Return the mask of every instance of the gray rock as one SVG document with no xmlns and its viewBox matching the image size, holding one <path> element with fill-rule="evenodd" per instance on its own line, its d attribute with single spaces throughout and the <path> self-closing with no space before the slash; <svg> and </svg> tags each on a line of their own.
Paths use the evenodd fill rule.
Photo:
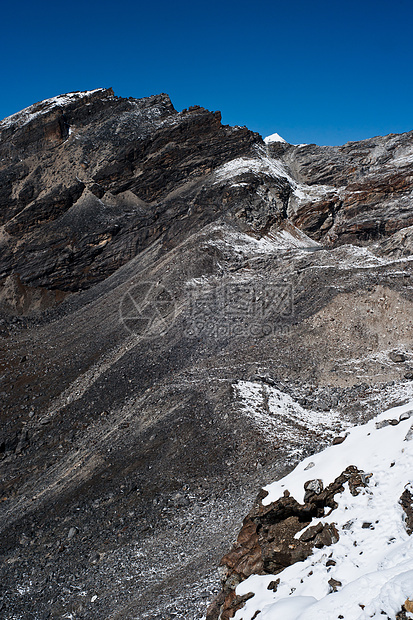
<svg viewBox="0 0 413 620">
<path fill-rule="evenodd" d="M 70 540 L 77 534 L 77 528 L 75 527 L 71 527 L 67 535 L 67 539 Z"/>
<path fill-rule="evenodd" d="M 308 470 L 314 467 L 315 465 L 315 463 L 314 462 L 310 462 L 304 469 L 304 470 Z"/>
<path fill-rule="evenodd" d="M 313 479 L 315 480 L 310 480 L 304 483 L 304 488 L 307 494 L 308 493 L 314 493 L 318 495 L 322 492 L 324 487 L 323 482 L 321 479 Z"/>
<path fill-rule="evenodd" d="M 405 441 L 411 441 L 413 438 L 413 426 L 411 426 L 405 437 Z"/>
<path fill-rule="evenodd" d="M 406 361 L 407 358 L 405 354 L 401 353 L 402 352 L 392 351 L 394 352 L 390 352 L 389 355 L 390 360 L 394 362 L 395 363 L 401 363 L 405 361 Z"/>
<path fill-rule="evenodd" d="M 328 583 L 330 586 L 330 591 L 333 592 L 337 592 L 338 590 L 342 585 L 342 583 L 338 580 L 331 578 L 328 582 Z"/>
</svg>

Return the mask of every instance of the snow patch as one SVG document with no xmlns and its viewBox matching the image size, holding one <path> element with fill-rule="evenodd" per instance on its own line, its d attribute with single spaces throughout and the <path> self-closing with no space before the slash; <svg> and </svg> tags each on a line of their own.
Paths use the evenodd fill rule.
<svg viewBox="0 0 413 620">
<path fill-rule="evenodd" d="M 364 425 L 352 428 L 345 442 L 337 446 L 331 446 L 320 453 L 306 459 L 292 472 L 284 478 L 265 487 L 269 494 L 263 501 L 263 505 L 267 505 L 281 497 L 285 489 L 288 489 L 298 502 L 304 502 L 304 484 L 308 478 L 308 473 L 304 470 L 310 461 L 314 462 L 315 466 L 312 470 L 312 477 L 322 479 L 325 487 L 343 472 L 347 466 L 354 465 L 360 469 L 367 471 L 375 467 L 378 471 L 388 473 L 388 466 L 405 447 L 402 443 L 412 423 L 409 417 L 395 425 L 389 425 L 377 431 L 376 423 L 391 418 L 399 419 L 402 413 L 411 412 L 413 416 L 413 400 L 406 404 L 386 411 Z M 413 460 L 413 446 L 411 446 L 412 458 Z"/>
<path fill-rule="evenodd" d="M 270 144 L 276 142 L 287 143 L 285 139 L 281 137 L 278 133 L 274 133 L 264 138 L 265 145 L 266 144 Z"/>
<path fill-rule="evenodd" d="M 283 164 L 279 161 L 271 158 L 264 155 L 260 157 L 243 157 L 237 158 L 226 163 L 221 166 L 215 171 L 216 181 L 221 182 L 230 180 L 241 175 L 250 173 L 257 174 L 265 174 L 275 179 L 285 179 L 292 184 L 297 185 L 288 173 Z"/>
<path fill-rule="evenodd" d="M 247 381 L 238 381 L 234 386 L 235 391 L 242 403 L 242 413 L 253 420 L 263 433 L 271 438 L 278 437 L 292 444 L 297 444 L 297 427 L 304 428 L 306 433 L 313 430 L 319 433 L 329 434 L 343 428 L 343 423 L 339 414 L 331 411 L 326 412 L 314 411 L 305 409 L 288 395 L 274 387 L 261 382 Z M 293 453 L 301 452 L 300 448 Z"/>
</svg>

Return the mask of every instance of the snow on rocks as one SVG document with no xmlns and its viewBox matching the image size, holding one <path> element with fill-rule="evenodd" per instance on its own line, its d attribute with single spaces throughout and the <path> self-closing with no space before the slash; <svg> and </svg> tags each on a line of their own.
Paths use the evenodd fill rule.
<svg viewBox="0 0 413 620">
<path fill-rule="evenodd" d="M 277 437 L 282 436 L 284 440 L 290 442 L 293 446 L 297 441 L 297 426 L 304 428 L 308 431 L 314 430 L 327 435 L 342 427 L 340 415 L 331 411 L 325 412 L 316 412 L 304 408 L 289 395 L 273 387 L 254 381 L 239 381 L 233 386 L 242 403 L 242 412 L 245 416 L 250 417 L 267 437 Z M 302 451 L 302 447 L 297 447 L 298 453 Z"/>
<path fill-rule="evenodd" d="M 286 223 L 279 230 L 273 231 L 267 234 L 267 239 L 271 240 L 276 245 L 281 249 L 321 249 L 322 246 L 290 223 Z"/>
<path fill-rule="evenodd" d="M 54 97 L 34 104 L 0 121 L 0 132 L 11 127 L 17 129 L 25 125 L 36 118 L 39 115 L 48 113 L 55 108 L 62 107 L 77 100 L 86 99 L 95 94 L 100 92 L 104 93 L 106 89 L 102 88 L 99 88 L 92 91 L 74 92 Z"/>
<path fill-rule="evenodd" d="M 408 146 L 397 149 L 395 153 L 395 157 L 390 160 L 387 164 L 389 166 L 393 165 L 397 167 L 397 168 L 413 164 L 413 150 L 412 145 L 406 145 Z"/>
<path fill-rule="evenodd" d="M 216 182 L 222 182 L 237 178 L 246 173 L 265 174 L 272 178 L 277 179 L 281 178 L 286 180 L 294 186 L 297 185 L 287 171 L 284 165 L 278 160 L 269 157 L 265 154 L 257 151 L 258 157 L 240 157 L 232 160 L 219 167 L 215 172 Z"/>
<path fill-rule="evenodd" d="M 413 541 L 406 530 L 406 515 L 400 502 L 402 494 L 406 505 L 411 505 L 413 476 L 413 441 L 405 441 L 413 421 L 413 400 L 380 414 L 368 423 L 349 430 L 346 440 L 304 460 L 286 477 L 266 487 L 267 496 L 262 499 L 262 507 L 269 506 L 283 495 L 303 503 L 310 473 L 313 481 L 319 481 L 325 488 L 352 466 L 360 475 L 363 483 L 355 495 L 349 480 L 342 485 L 343 491 L 334 494 L 337 507 L 316 518 L 295 535 L 295 539 L 303 539 L 311 528 L 336 527 L 339 539 L 328 546 L 315 547 L 312 554 L 277 573 L 277 582 L 274 588 L 274 575 L 252 575 L 236 587 L 236 596 L 241 597 L 253 593 L 242 608 L 235 613 L 235 620 L 251 620 L 258 617 L 267 620 L 332 620 L 336 618 L 347 620 L 363 620 L 387 617 L 393 619 L 401 612 L 403 604 L 413 595 Z M 406 609 L 404 618 L 413 617 Z M 397 422 L 383 425 L 388 420 Z"/>
<path fill-rule="evenodd" d="M 242 177 L 249 174 L 260 175 L 264 175 L 275 180 L 280 180 L 286 182 L 290 185 L 292 192 L 290 197 L 288 210 L 290 215 L 294 213 L 304 204 L 314 201 L 318 201 L 326 199 L 332 199 L 340 194 L 343 189 L 327 185 L 308 185 L 304 183 L 298 183 L 292 176 L 288 169 L 281 160 L 271 157 L 264 148 L 257 146 L 255 157 L 239 157 L 228 162 L 215 169 L 215 183 L 230 183 L 233 187 L 245 184 Z"/>
<path fill-rule="evenodd" d="M 209 247 L 215 247 L 224 253 L 230 252 L 233 258 L 246 259 L 258 256 L 275 254 L 281 251 L 287 250 L 300 249 L 304 250 L 321 248 L 320 244 L 314 241 L 304 233 L 288 222 L 277 230 L 272 230 L 262 236 L 249 234 L 239 231 L 228 225 L 217 226 L 213 225 L 205 229 L 205 231 L 216 232 L 220 234 L 209 238 L 207 243 Z"/>
</svg>

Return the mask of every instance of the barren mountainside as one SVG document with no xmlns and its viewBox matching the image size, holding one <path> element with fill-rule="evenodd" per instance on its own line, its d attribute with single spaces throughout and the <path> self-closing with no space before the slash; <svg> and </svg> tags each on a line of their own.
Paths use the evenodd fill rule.
<svg viewBox="0 0 413 620">
<path fill-rule="evenodd" d="M 233 618 L 245 601 L 235 598 L 235 586 L 255 573 L 268 575 L 275 570 L 271 536 L 241 551 L 245 566 L 239 565 L 235 541 L 245 516 L 259 528 L 264 510 L 259 489 L 291 471 L 303 459 L 330 445 L 340 433 L 410 399 L 413 391 L 413 294 L 411 277 L 413 248 L 413 133 L 377 137 L 336 147 L 269 142 L 244 127 L 222 126 L 220 114 L 195 106 L 177 113 L 166 94 L 136 100 L 116 97 L 110 88 L 64 95 L 40 102 L 0 122 L 0 443 L 1 615 L 6 619 L 80 618 L 84 619 L 199 620 L 208 612 L 208 618 Z M 226 571 L 216 572 L 222 556 L 232 555 Z M 303 502 L 294 514 L 300 520 L 300 509 L 320 514 Z M 305 553 L 314 547 L 304 540 Z"/>
</svg>

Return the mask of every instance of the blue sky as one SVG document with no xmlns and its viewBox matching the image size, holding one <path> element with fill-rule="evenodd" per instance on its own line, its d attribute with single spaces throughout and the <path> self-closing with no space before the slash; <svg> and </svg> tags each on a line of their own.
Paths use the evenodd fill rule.
<svg viewBox="0 0 413 620">
<path fill-rule="evenodd" d="M 116 95 L 140 97 L 167 91 L 178 110 L 197 104 L 222 113 L 224 124 L 244 125 L 264 136 L 276 132 L 292 143 L 340 144 L 381 134 L 413 130 L 413 0 L 340 0 L 226 1 L 210 0 L 206 2 L 161 0 L 157 2 L 92 0 L 63 3 L 47 1 L 11 3 L 6 0 L 2 6 L 0 119 L 37 101 L 66 92 L 113 86 Z"/>
</svg>

